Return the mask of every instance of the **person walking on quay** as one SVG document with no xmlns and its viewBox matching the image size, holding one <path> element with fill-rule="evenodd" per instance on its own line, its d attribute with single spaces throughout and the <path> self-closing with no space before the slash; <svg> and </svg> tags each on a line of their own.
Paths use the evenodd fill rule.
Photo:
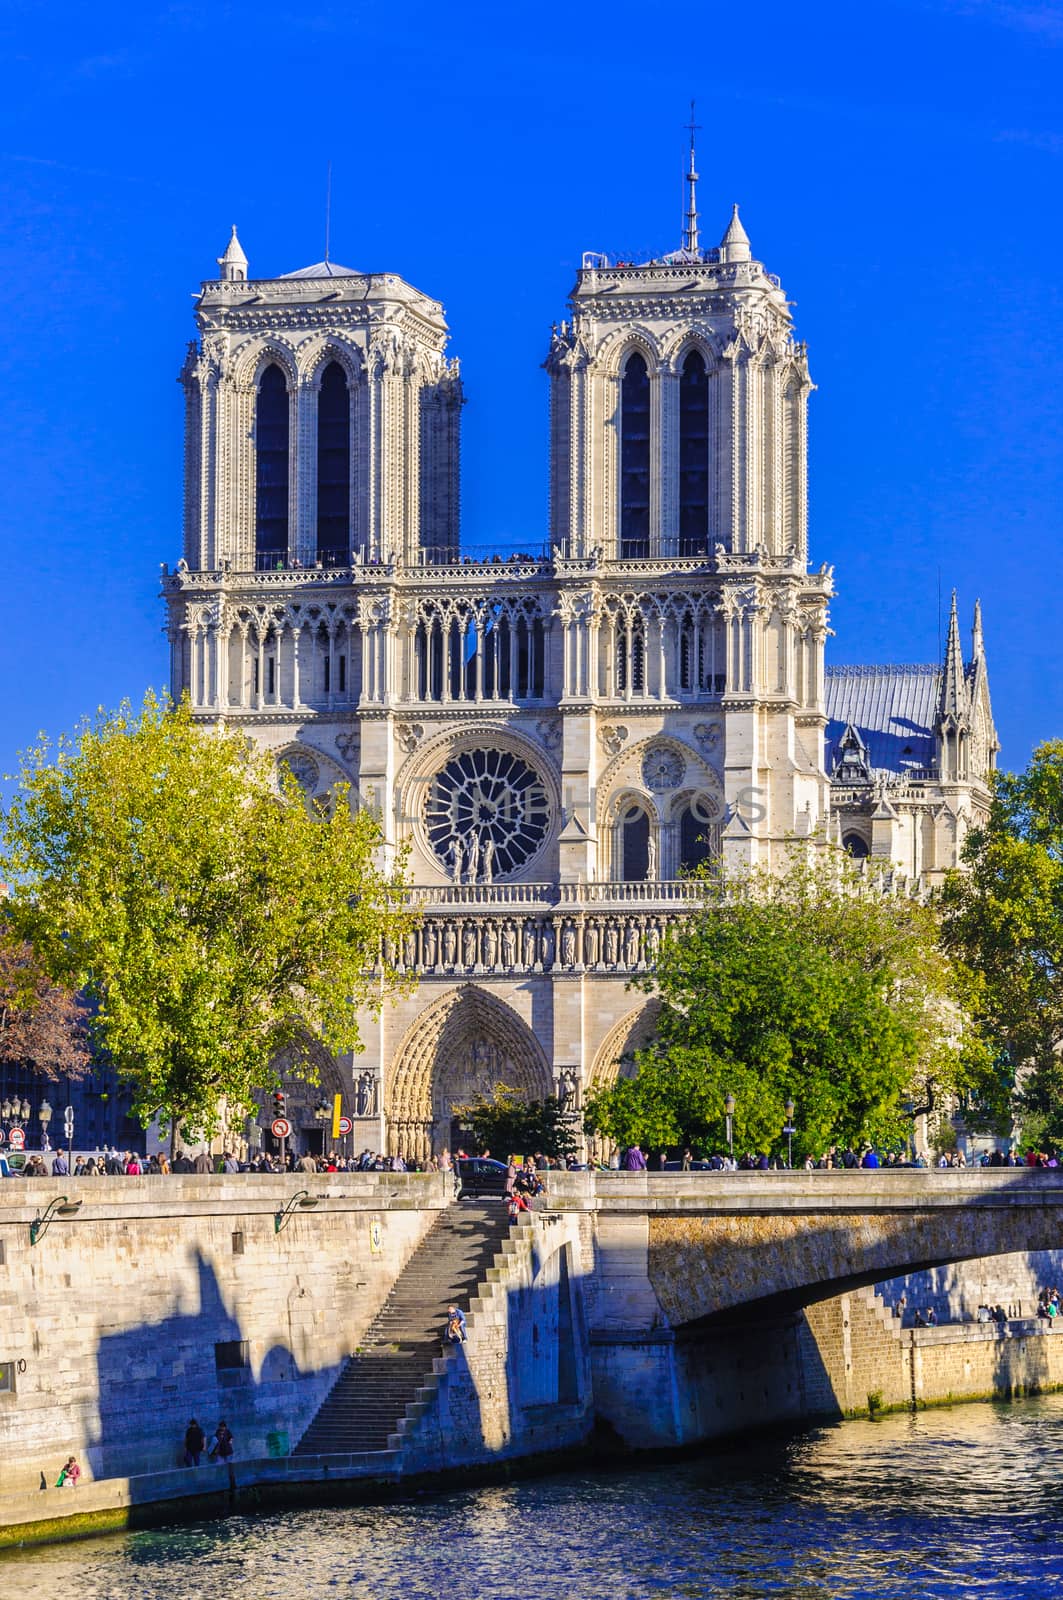
<svg viewBox="0 0 1063 1600">
<path fill-rule="evenodd" d="M 211 1459 L 227 1463 L 232 1459 L 234 1452 L 234 1438 L 225 1420 L 221 1419 L 218 1423 L 210 1445 L 209 1454 Z"/>
<path fill-rule="evenodd" d="M 646 1159 L 638 1144 L 634 1144 L 628 1150 L 625 1161 L 625 1170 L 630 1171 L 645 1171 L 647 1167 Z"/>
<path fill-rule="evenodd" d="M 205 1434 L 197 1419 L 191 1418 L 184 1437 L 184 1465 L 190 1467 L 198 1467 L 206 1444 Z"/>
</svg>

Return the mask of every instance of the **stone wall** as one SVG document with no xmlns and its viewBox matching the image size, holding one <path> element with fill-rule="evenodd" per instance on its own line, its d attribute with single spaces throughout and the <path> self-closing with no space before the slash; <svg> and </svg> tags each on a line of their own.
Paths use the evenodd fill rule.
<svg viewBox="0 0 1063 1600">
<path fill-rule="evenodd" d="M 5 1180 L 0 1195 L 0 1362 L 15 1362 L 15 1393 L 0 1393 L 0 1494 L 37 1489 L 42 1471 L 52 1483 L 66 1455 L 77 1454 L 88 1477 L 117 1477 L 175 1467 L 187 1421 L 194 1414 L 209 1432 L 222 1415 L 230 1422 L 240 1457 L 263 1456 L 297 1441 L 406 1261 L 446 1202 L 441 1177 L 354 1173 L 324 1177 L 140 1178 L 77 1181 Z M 75 1216 L 55 1218 L 35 1246 L 30 1245 L 29 1221 L 62 1191 L 83 1202 Z M 301 1189 L 317 1202 L 311 1210 L 297 1207 L 277 1233 L 273 1218 Z"/>
<path fill-rule="evenodd" d="M 588 1233 L 575 1216 L 527 1215 L 503 1248 L 469 1311 L 466 1344 L 451 1348 L 435 1364 L 435 1371 L 392 1443 L 401 1449 L 404 1472 L 435 1471 L 575 1448 L 586 1442 L 594 1417 L 584 1297 Z"/>
</svg>

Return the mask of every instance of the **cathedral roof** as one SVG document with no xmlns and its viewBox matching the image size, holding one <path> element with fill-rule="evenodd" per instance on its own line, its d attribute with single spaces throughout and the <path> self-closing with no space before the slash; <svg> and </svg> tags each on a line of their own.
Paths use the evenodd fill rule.
<svg viewBox="0 0 1063 1600">
<path fill-rule="evenodd" d="M 322 261 L 312 265 L 287 273 L 279 275 L 282 279 L 303 279 L 314 280 L 335 277 L 360 277 L 365 275 L 355 269 L 351 269 L 336 263 Z"/>
<path fill-rule="evenodd" d="M 825 702 L 828 721 L 825 732 L 827 771 L 833 772 L 848 728 L 856 729 L 865 747 L 871 771 L 900 774 L 907 770 L 933 768 L 937 753 L 934 727 L 941 693 L 942 667 L 932 665 L 830 666 L 825 671 Z"/>
</svg>

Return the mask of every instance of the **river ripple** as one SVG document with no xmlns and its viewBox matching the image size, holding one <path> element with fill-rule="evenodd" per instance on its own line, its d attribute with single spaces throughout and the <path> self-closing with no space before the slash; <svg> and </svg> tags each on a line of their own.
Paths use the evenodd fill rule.
<svg viewBox="0 0 1063 1600">
<path fill-rule="evenodd" d="M 736 1446 L 679 1464 L 604 1473 L 572 1473 L 500 1486 L 423 1495 L 403 1504 L 229 1518 L 8 1555 L 0 1563 L 0 1589 L 6 1600 L 52 1600 L 60 1594 L 88 1600 L 303 1600 L 315 1595 L 361 1600 L 590 1597 L 631 1600 L 665 1596 L 738 1600 L 886 1598 L 1063 1596 L 1063 1396 L 1012 1404 L 976 1405 L 832 1426 L 791 1438 Z"/>
</svg>

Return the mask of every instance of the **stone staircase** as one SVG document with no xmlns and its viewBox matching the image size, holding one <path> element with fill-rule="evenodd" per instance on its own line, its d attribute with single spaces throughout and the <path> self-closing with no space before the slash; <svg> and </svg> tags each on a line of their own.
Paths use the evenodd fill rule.
<svg viewBox="0 0 1063 1600">
<path fill-rule="evenodd" d="M 499 1200 L 482 1204 L 456 1203 L 442 1212 L 407 1263 L 381 1309 L 294 1450 L 295 1456 L 386 1451 L 410 1405 L 415 1407 L 441 1353 L 448 1304 L 458 1304 L 467 1313 L 472 1298 L 485 1278 L 511 1229 L 506 1208 Z"/>
</svg>

